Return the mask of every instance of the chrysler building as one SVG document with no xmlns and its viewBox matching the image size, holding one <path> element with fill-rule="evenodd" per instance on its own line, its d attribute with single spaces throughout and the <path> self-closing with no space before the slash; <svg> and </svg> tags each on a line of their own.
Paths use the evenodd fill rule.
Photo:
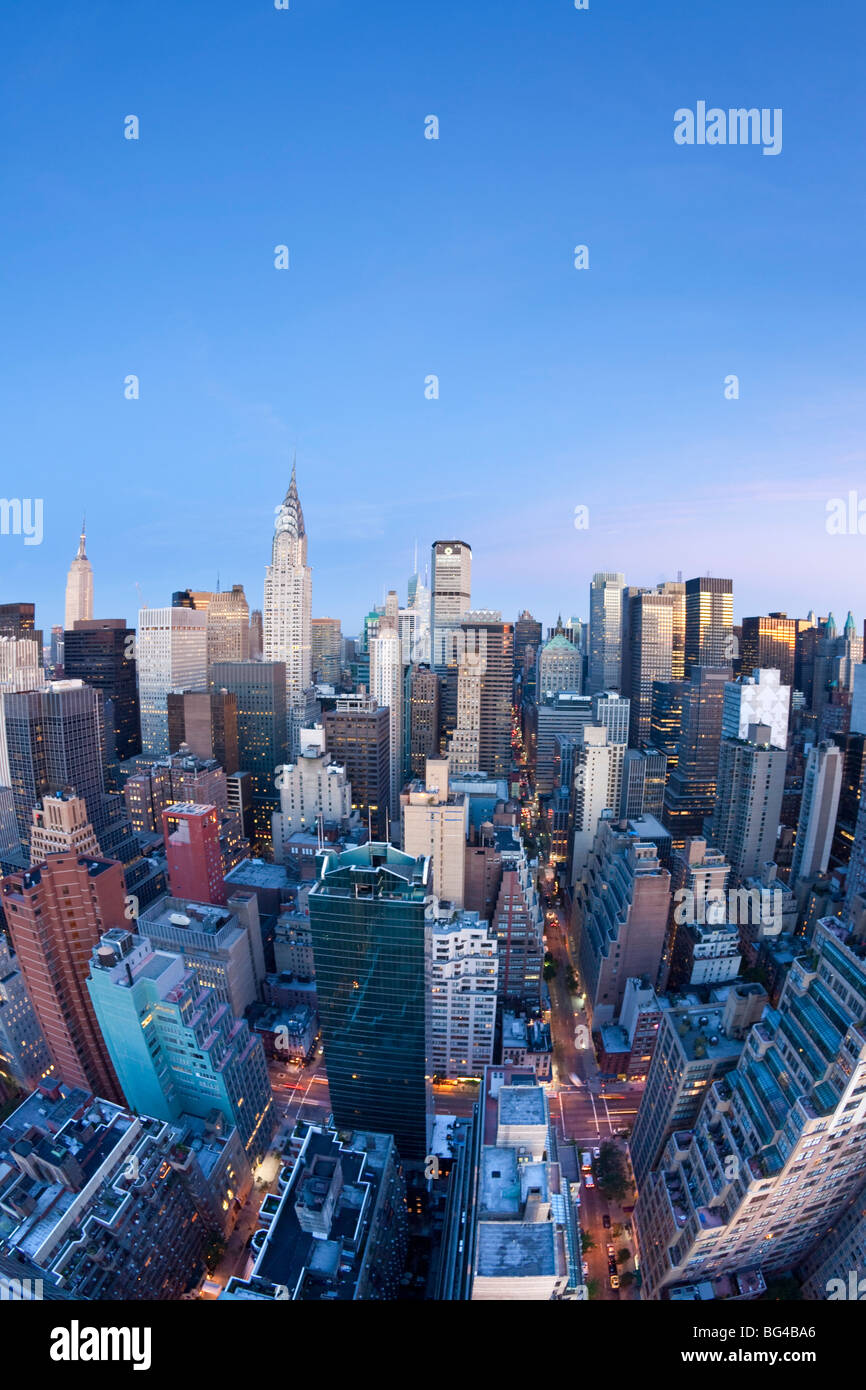
<svg viewBox="0 0 866 1390">
<path fill-rule="evenodd" d="M 299 745 L 299 732 L 308 710 L 309 693 L 312 685 L 311 637 L 312 633 L 312 589 L 311 570 L 307 563 L 307 542 L 303 514 L 297 490 L 295 466 L 293 462 L 290 484 L 283 503 L 277 508 L 271 563 L 266 570 L 263 624 L 264 661 L 285 663 L 286 672 L 290 757 L 296 759 Z"/>
</svg>

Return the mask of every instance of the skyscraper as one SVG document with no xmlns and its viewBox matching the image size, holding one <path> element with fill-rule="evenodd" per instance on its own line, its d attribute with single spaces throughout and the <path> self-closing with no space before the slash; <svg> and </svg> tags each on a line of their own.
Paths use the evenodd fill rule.
<svg viewBox="0 0 866 1390">
<path fill-rule="evenodd" d="M 701 666 L 694 669 L 690 678 L 682 687 L 681 730 L 676 752 L 676 765 L 669 778 L 665 794 L 664 823 L 672 835 L 674 848 L 683 848 L 687 837 L 703 835 L 704 818 L 712 813 L 715 799 L 725 686 L 730 682 L 731 666 L 714 668 Z M 668 683 L 661 682 L 658 688 L 664 690 Z M 670 683 L 670 690 L 680 683 Z"/>
<path fill-rule="evenodd" d="M 622 647 L 621 643 L 623 590 L 625 585 L 625 576 L 617 572 L 594 574 L 590 589 L 590 622 L 588 688 L 590 694 L 606 689 L 621 690 Z"/>
<path fill-rule="evenodd" d="M 389 799 L 392 815 L 398 804 L 404 778 L 403 757 L 403 669 L 402 646 L 396 625 L 392 619 L 384 618 L 379 623 L 376 637 L 370 641 L 370 693 L 380 707 L 387 707 L 389 722 Z"/>
<path fill-rule="evenodd" d="M 574 691 L 581 694 L 582 688 L 582 656 L 577 647 L 562 634 L 555 634 L 538 652 L 536 688 L 540 695 L 548 696 L 559 691 Z"/>
<path fill-rule="evenodd" d="M 653 682 L 672 680 L 673 663 L 674 616 L 677 599 L 674 594 L 655 591 L 629 591 L 627 601 L 628 608 L 628 642 L 626 668 L 622 684 L 623 694 L 630 699 L 630 724 L 629 741 L 635 748 L 650 737 Z"/>
<path fill-rule="evenodd" d="M 289 487 L 283 502 L 277 509 L 271 562 L 266 571 L 264 602 L 263 640 L 265 661 L 282 663 L 285 667 L 287 716 L 289 721 L 289 751 L 292 758 L 298 756 L 299 732 L 306 706 L 307 694 L 312 685 L 312 583 L 311 570 L 307 562 L 307 538 L 303 514 L 298 494 L 294 462 Z"/>
<path fill-rule="evenodd" d="M 60 1080 L 111 1100 L 121 1101 L 120 1089 L 85 986 L 90 953 L 103 930 L 125 921 L 125 887 L 121 864 L 90 855 L 53 855 L 41 865 L 3 879 L 0 889 L 12 940 L 33 1006 Z"/>
<path fill-rule="evenodd" d="M 180 802 L 163 811 L 163 829 L 166 852 L 170 891 L 175 898 L 187 898 L 194 902 L 226 905 L 227 899 L 220 843 L 220 820 L 217 808 L 212 805 Z"/>
<path fill-rule="evenodd" d="M 795 662 L 798 633 L 806 627 L 805 620 L 790 619 L 783 612 L 775 612 L 765 616 L 744 617 L 742 621 L 742 649 L 741 653 L 743 670 L 749 671 L 756 668 L 779 669 L 781 683 L 790 687 L 795 686 Z"/>
<path fill-rule="evenodd" d="M 428 664 L 419 664 L 412 667 L 410 677 L 409 721 L 410 725 L 410 774 L 416 778 L 423 777 L 427 758 L 435 758 L 439 751 L 439 678 Z"/>
<path fill-rule="evenodd" d="M 234 584 L 230 590 L 212 593 L 207 608 L 207 654 L 208 668 L 216 661 L 245 661 L 250 659 L 250 618 L 249 607 L 242 584 Z"/>
<path fill-rule="evenodd" d="M 105 704 L 106 765 L 110 767 L 141 753 L 140 715 L 135 652 L 136 631 L 127 627 L 125 618 L 76 621 L 75 627 L 64 635 L 64 674 L 66 679 L 79 679 L 101 691 Z"/>
<path fill-rule="evenodd" d="M 311 655 L 313 676 L 321 683 L 338 686 L 341 678 L 342 662 L 342 635 L 340 619 L 324 618 L 312 618 L 311 631 Z"/>
<path fill-rule="evenodd" d="M 825 741 L 810 749 L 805 772 L 800 813 L 789 883 L 794 884 L 799 876 L 808 879 L 827 870 L 843 781 L 843 759 L 841 750 L 834 744 Z"/>
<path fill-rule="evenodd" d="M 98 857 L 102 854 L 94 830 L 87 817 L 86 804 L 82 798 L 65 792 L 54 794 L 45 794 L 40 805 L 35 807 L 32 814 L 33 824 L 30 841 L 31 866 L 39 864 L 49 855 L 65 853 Z"/>
<path fill-rule="evenodd" d="M 448 760 L 428 759 L 423 779 L 411 782 L 402 796 L 403 846 L 406 853 L 415 858 L 430 857 L 432 864 L 431 890 L 437 898 L 458 908 L 464 907 L 465 858 L 468 824 L 468 799 L 464 794 L 450 795 L 448 783 Z"/>
<path fill-rule="evenodd" d="M 207 689 L 207 612 L 182 607 L 141 608 L 138 621 L 138 672 L 141 721 L 142 752 L 154 758 L 165 757 L 169 752 L 167 698 L 169 691 L 203 690 Z"/>
<path fill-rule="evenodd" d="M 285 667 L 281 661 L 251 662 L 216 662 L 210 671 L 211 689 L 225 690 L 234 695 L 237 702 L 238 754 L 240 769 L 251 774 L 253 793 L 253 816 L 256 841 L 262 846 L 270 843 L 271 819 L 279 804 L 275 781 L 276 769 L 288 760 Z"/>
<path fill-rule="evenodd" d="M 352 790 L 352 808 L 357 811 L 375 839 L 385 839 L 391 808 L 390 712 L 365 693 L 337 697 L 335 710 L 324 712 L 326 746 L 337 763 L 343 765 Z"/>
<path fill-rule="evenodd" d="M 478 761 L 476 767 L 464 770 L 480 770 L 492 777 L 507 777 L 511 767 L 511 731 L 513 672 L 513 625 L 501 621 L 501 613 L 490 610 L 468 611 L 462 627 L 462 641 L 465 663 L 459 667 L 461 681 L 465 670 L 472 688 L 467 692 L 467 711 L 477 695 Z M 458 697 L 463 703 L 463 696 L 458 685 Z M 474 724 L 474 708 L 470 720 Z"/>
<path fill-rule="evenodd" d="M 93 616 L 93 574 L 91 565 L 86 555 L 85 542 L 85 526 L 83 521 L 77 553 L 70 566 L 66 587 L 64 628 L 68 631 L 73 629 L 77 620 L 91 620 Z"/>
<path fill-rule="evenodd" d="M 729 860 L 736 881 L 759 874 L 764 864 L 773 859 L 778 831 L 784 785 L 786 759 L 784 750 L 772 746 L 770 726 L 752 724 L 746 739 L 726 738 L 721 741 L 714 810 L 706 821 L 706 838 Z"/>
<path fill-rule="evenodd" d="M 350 1130 L 367 1129 L 393 1134 L 401 1157 L 420 1161 L 429 1151 L 432 1115 L 429 1060 L 431 1017 L 429 988 L 431 964 L 430 864 L 378 841 L 339 855 L 330 849 L 320 854 L 317 881 L 308 895 L 318 998 L 330 1095 L 336 1126 Z"/>
<path fill-rule="evenodd" d="M 34 634 L 17 636 L 14 629 L 10 629 L 0 634 L 0 786 L 9 786 L 11 775 L 7 751 L 3 707 L 3 694 L 35 690 L 42 686 L 44 679 L 42 654 Z"/>
<path fill-rule="evenodd" d="M 717 667 L 730 662 L 735 654 L 733 643 L 733 585 L 730 579 L 707 577 L 696 577 L 685 582 L 685 676 L 689 676 L 695 667 Z"/>
<path fill-rule="evenodd" d="M 461 625 L 465 614 L 471 605 L 471 548 L 466 542 L 454 540 L 433 542 L 432 551 L 431 639 L 433 667 L 442 678 L 440 696 L 440 713 L 442 725 L 443 749 L 454 730 L 457 711 L 457 668 L 462 649 Z"/>
<path fill-rule="evenodd" d="M 191 753 L 202 759 L 215 759 L 229 776 L 239 770 L 238 718 L 236 694 L 227 690 L 212 690 L 208 691 L 170 692 L 167 698 L 168 732 L 170 753 L 176 753 L 185 743 Z"/>
</svg>

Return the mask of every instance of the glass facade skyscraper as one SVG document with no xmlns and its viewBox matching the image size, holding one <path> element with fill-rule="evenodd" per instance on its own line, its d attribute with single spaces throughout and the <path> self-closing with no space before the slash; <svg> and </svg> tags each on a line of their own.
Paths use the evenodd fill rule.
<svg viewBox="0 0 866 1390">
<path fill-rule="evenodd" d="M 319 856 L 317 881 L 310 893 L 309 904 L 320 1019 L 334 1122 L 338 1128 L 375 1130 L 393 1135 L 401 1158 L 420 1161 L 429 1151 L 432 1116 L 429 1057 L 430 1038 L 432 922 L 427 906 L 430 896 L 430 859 L 416 858 L 380 841 L 343 853 L 327 850 Z"/>
</svg>

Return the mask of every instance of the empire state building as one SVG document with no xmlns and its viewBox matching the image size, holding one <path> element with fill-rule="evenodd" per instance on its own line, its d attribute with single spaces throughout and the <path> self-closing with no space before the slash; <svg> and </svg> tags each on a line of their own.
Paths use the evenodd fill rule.
<svg viewBox="0 0 866 1390">
<path fill-rule="evenodd" d="M 277 508 L 271 563 L 266 570 L 263 622 L 263 655 L 265 661 L 285 663 L 290 752 L 292 759 L 297 756 L 300 728 L 307 711 L 312 682 L 311 638 L 312 634 L 312 587 L 311 570 L 307 563 L 307 540 L 303 514 L 297 490 L 295 466 L 293 462 L 290 484 L 283 503 Z"/>
<path fill-rule="evenodd" d="M 77 553 L 70 566 L 66 588 L 64 630 L 72 631 L 76 620 L 91 620 L 93 616 L 93 575 L 91 563 L 86 555 L 85 542 L 85 525 L 83 521 Z"/>
</svg>

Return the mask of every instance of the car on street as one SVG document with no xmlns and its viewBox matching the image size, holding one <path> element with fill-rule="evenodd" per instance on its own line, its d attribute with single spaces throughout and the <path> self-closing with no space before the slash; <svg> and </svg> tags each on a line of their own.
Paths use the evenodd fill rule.
<svg viewBox="0 0 866 1390">
<path fill-rule="evenodd" d="M 608 1257 L 611 1258 L 615 1255 L 615 1249 L 612 1244 L 608 1244 L 606 1248 Z"/>
<path fill-rule="evenodd" d="M 619 1277 L 615 1274 L 611 1274 L 610 1279 L 610 1287 L 615 1290 L 620 1287 L 620 1282 Z"/>
<path fill-rule="evenodd" d="M 605 1229 L 609 1229 L 611 1224 L 609 1215 L 606 1212 L 602 1217 L 602 1224 Z"/>
<path fill-rule="evenodd" d="M 592 1151 L 594 1158 L 600 1158 L 600 1147 L 595 1147 Z"/>
<path fill-rule="evenodd" d="M 595 1186 L 593 1178 L 591 1174 L 587 1173 L 588 1174 L 584 1174 L 584 1182 L 587 1189 L 591 1189 Z"/>
</svg>

